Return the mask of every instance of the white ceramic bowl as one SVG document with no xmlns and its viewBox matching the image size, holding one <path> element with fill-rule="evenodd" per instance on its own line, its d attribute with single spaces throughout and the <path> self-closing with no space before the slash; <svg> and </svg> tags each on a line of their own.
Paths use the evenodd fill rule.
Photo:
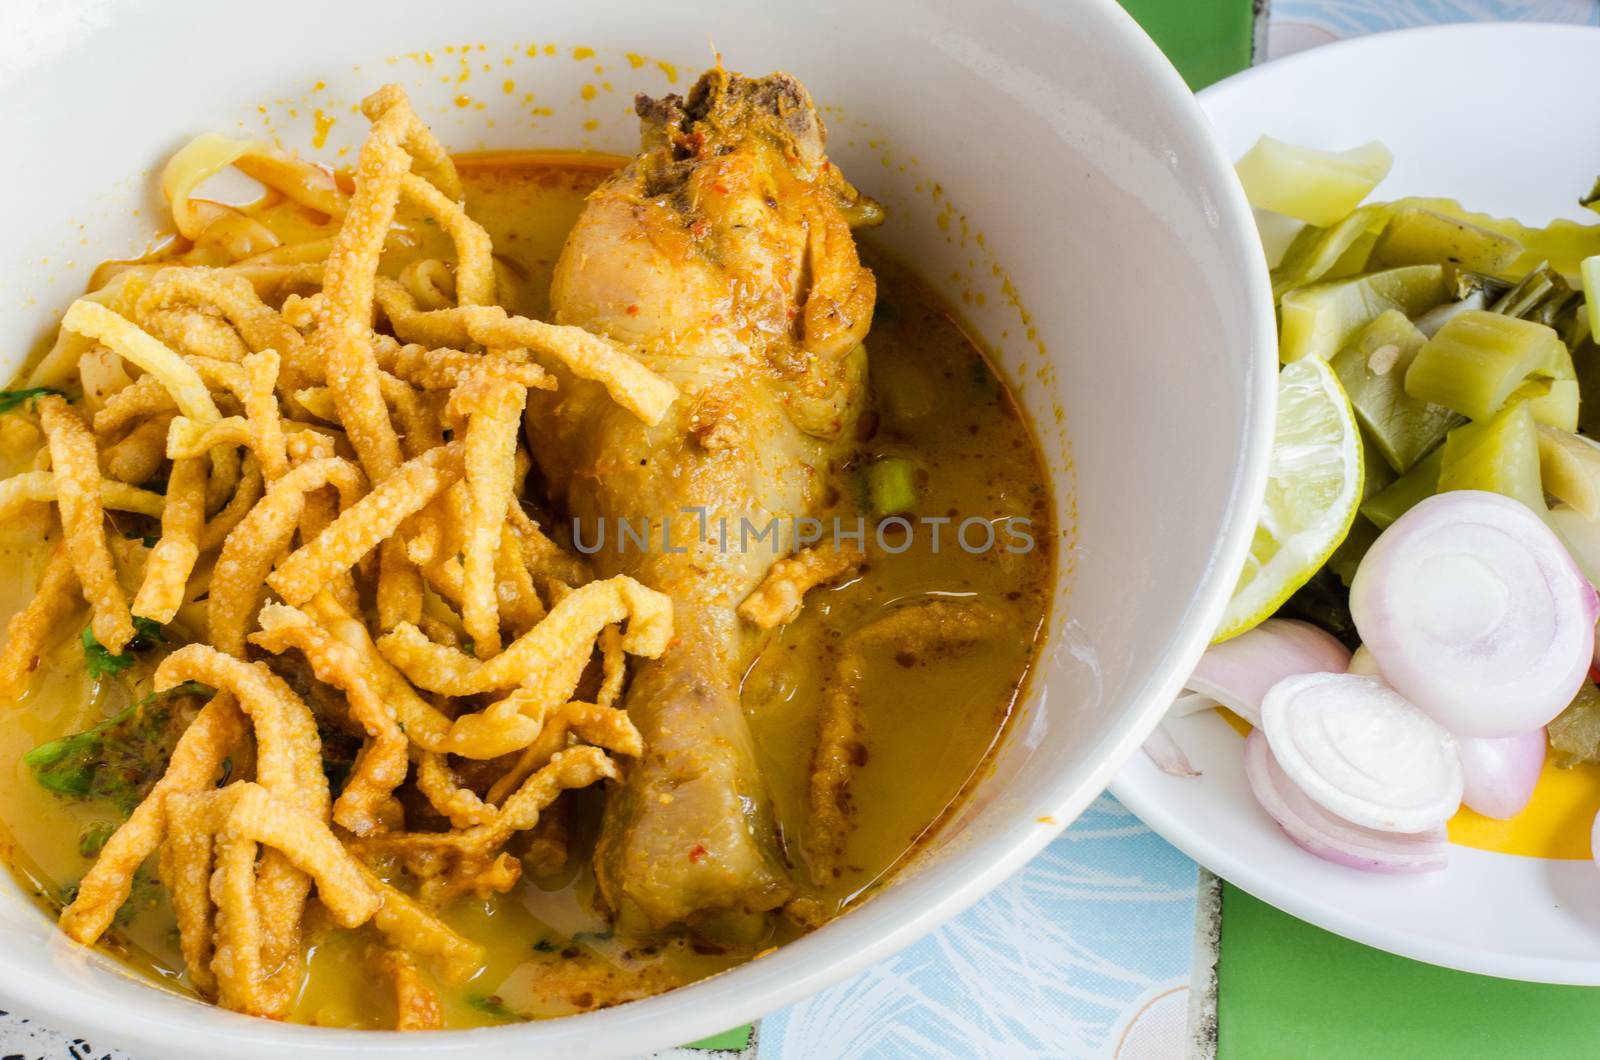
<svg viewBox="0 0 1600 1060">
<path fill-rule="evenodd" d="M 82 286 L 94 262 L 142 249 L 161 215 L 151 172 L 185 138 L 203 130 L 272 137 L 309 152 L 320 119 L 334 118 L 322 154 L 359 144 L 365 125 L 350 105 L 383 81 L 400 81 L 451 148 L 556 146 L 633 151 L 632 92 L 683 89 L 717 47 L 733 69 L 793 71 L 826 107 L 832 156 L 891 212 L 880 238 L 959 304 L 1020 392 L 1056 480 L 1061 562 L 1049 641 L 1030 693 L 988 779 L 913 872 L 842 920 L 758 962 L 663 997 L 545 1024 L 417 1036 L 329 1030 L 258 1022 L 159 992 L 61 937 L 6 878 L 0 883 L 0 1000 L 48 1023 L 151 1058 L 406 1055 L 619 1056 L 692 1040 L 800 998 L 904 946 L 965 907 L 1025 862 L 1098 793 L 1159 717 L 1212 631 L 1243 557 L 1263 480 L 1275 377 L 1275 347 L 1264 265 L 1244 200 L 1191 95 L 1155 48 L 1113 1 L 818 0 L 804 5 L 725 0 L 700 4 L 471 2 L 283 0 L 248 7 L 201 0 L 11 0 L 0 15 L 0 138 L 13 162 L 0 169 L 5 238 L 0 244 L 0 349 L 16 360 Z"/>
</svg>

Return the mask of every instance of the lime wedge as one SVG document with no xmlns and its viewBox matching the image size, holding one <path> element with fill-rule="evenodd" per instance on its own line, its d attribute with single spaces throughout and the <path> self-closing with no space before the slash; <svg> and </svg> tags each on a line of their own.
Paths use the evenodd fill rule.
<svg viewBox="0 0 1600 1060">
<path fill-rule="evenodd" d="M 1302 358 L 1280 370 L 1277 416 L 1266 492 L 1249 555 L 1214 640 L 1222 641 L 1254 627 L 1272 614 L 1321 568 L 1348 533 L 1361 500 L 1363 483 L 1362 444 L 1352 407 L 1331 367 L 1321 358 Z"/>
</svg>

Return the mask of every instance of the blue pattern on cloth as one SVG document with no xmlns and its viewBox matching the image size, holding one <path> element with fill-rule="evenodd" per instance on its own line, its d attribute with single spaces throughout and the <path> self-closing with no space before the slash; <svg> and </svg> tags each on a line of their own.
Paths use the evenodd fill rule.
<svg viewBox="0 0 1600 1060">
<path fill-rule="evenodd" d="M 1151 1000 L 1187 985 L 1192 957 L 1197 867 L 1108 795 L 1101 796 L 1070 829 L 1015 876 L 944 928 L 856 978 L 761 1021 L 758 1054 L 764 1060 L 834 1057 L 922 1060 L 932 1057 L 1098 1057 L 1111 1055 L 1133 1017 Z"/>
<path fill-rule="evenodd" d="M 1435 24 L 1477 21 L 1514 21 L 1600 24 L 1600 3 L 1595 0 L 1272 0 L 1271 23 L 1301 23 L 1315 26 L 1340 39 L 1390 30 Z"/>
</svg>

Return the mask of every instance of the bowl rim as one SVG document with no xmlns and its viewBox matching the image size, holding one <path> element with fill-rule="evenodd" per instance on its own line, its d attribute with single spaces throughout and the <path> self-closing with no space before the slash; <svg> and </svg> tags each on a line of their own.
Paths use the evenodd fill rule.
<svg viewBox="0 0 1600 1060">
<path fill-rule="evenodd" d="M 366 1053 L 388 1057 L 463 1057 L 483 1049 L 556 1048 L 562 1056 L 600 1057 L 632 1054 L 698 1040 L 809 997 L 904 948 L 971 906 L 1042 850 L 1105 789 L 1124 760 L 1137 752 L 1209 642 L 1246 557 L 1266 479 L 1276 394 L 1276 331 L 1266 264 L 1242 188 L 1195 97 L 1165 55 L 1115 0 L 1078 0 L 1070 12 L 1071 31 L 1099 33 L 1156 92 L 1194 164 L 1197 184 L 1213 197 L 1211 226 L 1237 270 L 1234 280 L 1249 353 L 1229 501 L 1200 580 L 1160 653 L 1163 661 L 1122 704 L 1093 768 L 1046 794 L 1037 823 L 1007 829 L 904 880 L 847 916 L 756 961 L 655 997 L 561 1019 L 415 1035 L 396 1031 L 332 1029 L 263 1021 L 183 998 L 191 1006 L 145 1006 L 132 999 L 82 1007 L 56 976 L 28 975 L 21 961 L 0 949 L 4 995 L 31 1015 L 82 1033 L 113 1037 L 132 1051 L 157 1051 L 183 1040 L 185 1050 L 274 1059 L 282 1049 L 332 1056 Z M 68 976 L 75 956 L 86 964 L 98 957 L 58 937 Z M 1051 15 L 1068 32 L 1069 12 Z"/>
</svg>

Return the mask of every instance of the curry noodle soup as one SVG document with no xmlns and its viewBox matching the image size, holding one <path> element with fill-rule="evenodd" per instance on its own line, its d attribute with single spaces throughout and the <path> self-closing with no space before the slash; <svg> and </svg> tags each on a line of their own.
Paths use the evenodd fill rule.
<svg viewBox="0 0 1600 1060">
<path fill-rule="evenodd" d="M 643 148 L 635 159 L 539 152 L 449 156 L 391 85 L 363 105 L 373 128 L 353 171 L 336 173 L 262 145 L 202 135 L 160 174 L 176 234 L 146 259 L 104 266 L 0 402 L 6 637 L 0 676 L 0 843 L 15 874 L 71 938 L 109 950 L 160 984 L 246 1013 L 329 1026 L 429 1029 L 561 1016 L 655 994 L 758 956 L 869 897 L 958 804 L 1005 730 L 1043 631 L 1054 554 L 1049 491 L 1033 439 L 1008 391 L 947 307 L 910 273 L 852 236 L 884 218 L 825 158 L 821 125 L 803 87 L 784 74 L 752 80 L 714 69 L 683 99 L 639 100 Z M 231 206 L 190 193 L 230 166 L 264 185 L 257 201 Z"/>
</svg>

